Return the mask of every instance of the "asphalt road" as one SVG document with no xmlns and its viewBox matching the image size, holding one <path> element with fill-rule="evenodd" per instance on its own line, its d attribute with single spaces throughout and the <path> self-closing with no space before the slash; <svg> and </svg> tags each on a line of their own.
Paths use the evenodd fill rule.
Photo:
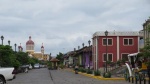
<svg viewBox="0 0 150 84">
<path fill-rule="evenodd" d="M 23 73 L 17 74 L 16 79 L 12 80 L 13 81 L 8 81 L 7 84 L 131 84 L 125 81 L 113 81 L 100 80 L 88 77 L 78 74 L 73 74 L 75 73 L 65 70 L 49 70 L 46 68 L 43 68 L 39 69 L 35 69 L 31 70 L 27 73 Z"/>
</svg>

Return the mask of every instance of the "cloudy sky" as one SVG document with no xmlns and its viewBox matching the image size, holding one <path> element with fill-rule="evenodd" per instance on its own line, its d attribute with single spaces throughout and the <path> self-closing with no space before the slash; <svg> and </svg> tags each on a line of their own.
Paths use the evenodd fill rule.
<svg viewBox="0 0 150 84">
<path fill-rule="evenodd" d="M 78 46 L 82 47 L 82 43 L 85 43 L 85 45 L 88 45 L 88 40 L 91 40 L 93 33 L 97 32 L 98 31 L 106 31 L 104 30 L 113 31 L 113 30 L 120 31 L 137 31 L 142 30 L 142 25 L 150 16 L 150 1 L 148 0 L 0 0 L 0 36 L 3 35 L 4 37 L 4 44 L 7 45 L 9 40 L 11 41 L 11 45 L 14 50 L 14 44 L 17 43 L 17 45 L 22 45 L 25 52 L 26 48 L 25 45 L 29 38 L 30 35 L 35 44 L 35 50 L 36 52 L 40 52 L 40 48 L 43 42 L 45 49 L 45 53 L 49 54 L 50 52 L 54 56 L 60 52 L 65 53 L 65 52 L 73 50 L 73 48 L 77 48 Z"/>
</svg>

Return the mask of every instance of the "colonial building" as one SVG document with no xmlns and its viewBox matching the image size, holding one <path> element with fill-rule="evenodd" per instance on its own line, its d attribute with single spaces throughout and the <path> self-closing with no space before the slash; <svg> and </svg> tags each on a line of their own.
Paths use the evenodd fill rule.
<svg viewBox="0 0 150 84">
<path fill-rule="evenodd" d="M 148 19 L 147 19 L 143 25 L 144 37 L 144 45 L 150 44 L 150 18 Z"/>
<path fill-rule="evenodd" d="M 44 49 L 43 42 L 41 48 L 41 52 L 35 52 L 34 48 L 35 46 L 34 42 L 32 40 L 30 35 L 29 38 L 29 39 L 26 43 L 26 52 L 28 52 L 30 57 L 34 57 L 40 60 L 44 60 L 45 61 L 49 60 L 49 55 L 44 53 Z"/>
<path fill-rule="evenodd" d="M 72 66 L 73 66 L 77 64 L 78 65 L 81 67 L 83 67 L 87 69 L 89 68 L 93 69 L 92 56 L 92 46 L 87 46 L 89 47 L 86 46 L 84 47 L 80 49 L 79 50 L 79 47 L 77 51 L 74 47 L 74 51 L 71 51 L 65 54 L 64 55 L 64 65 L 69 66 L 67 67 Z"/>
<path fill-rule="evenodd" d="M 104 32 L 97 32 L 93 34 L 93 44 L 92 48 L 93 64 L 94 70 L 96 70 L 102 68 L 103 68 L 103 67 L 106 63 L 106 61 L 117 62 L 118 60 L 122 60 L 123 59 L 127 61 L 128 58 L 127 57 L 128 54 L 133 53 L 139 52 L 140 45 L 139 47 L 140 36 L 141 38 L 142 36 L 143 35 L 138 32 L 115 32 L 117 31 L 109 32 L 108 30 L 108 37 L 107 35 L 106 37 Z"/>
</svg>

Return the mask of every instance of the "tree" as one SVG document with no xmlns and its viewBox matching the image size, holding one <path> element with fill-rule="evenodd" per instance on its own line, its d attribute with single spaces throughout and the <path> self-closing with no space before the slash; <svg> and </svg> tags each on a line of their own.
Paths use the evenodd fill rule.
<svg viewBox="0 0 150 84">
<path fill-rule="evenodd" d="M 63 60 L 63 55 L 60 51 L 58 55 L 57 53 L 56 59 L 60 60 L 59 61 L 59 64 L 63 64 L 64 58 Z"/>
<path fill-rule="evenodd" d="M 14 52 L 10 46 L 6 45 L 0 45 L 0 66 L 5 67 L 10 67 L 14 66 L 14 62 L 16 61 L 16 56 L 15 58 Z"/>
<path fill-rule="evenodd" d="M 22 66 L 23 65 L 29 64 L 29 58 L 28 53 L 22 52 L 17 52 L 19 53 L 15 53 L 16 56 L 16 60 L 18 60 Z"/>
<path fill-rule="evenodd" d="M 28 63 L 29 65 L 30 63 L 33 67 L 34 64 L 39 62 L 37 58 L 31 57 L 33 58 L 29 58 Z"/>
</svg>

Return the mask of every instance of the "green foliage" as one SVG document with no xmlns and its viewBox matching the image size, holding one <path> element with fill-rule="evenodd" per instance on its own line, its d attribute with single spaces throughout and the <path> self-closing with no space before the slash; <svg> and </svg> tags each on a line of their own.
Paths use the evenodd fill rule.
<svg viewBox="0 0 150 84">
<path fill-rule="evenodd" d="M 109 59 L 107 62 L 107 64 L 111 64 L 112 63 Z"/>
<path fill-rule="evenodd" d="M 103 72 L 103 77 L 106 78 L 111 78 L 111 73 L 109 72 L 105 72 L 104 74 Z"/>
<path fill-rule="evenodd" d="M 121 66 L 121 60 L 119 60 L 116 62 L 118 66 Z"/>
<path fill-rule="evenodd" d="M 17 68 L 21 65 L 19 61 L 18 60 L 14 60 L 12 64 L 13 64 L 13 66 Z"/>
<path fill-rule="evenodd" d="M 65 65 L 61 64 L 60 63 L 59 68 L 63 69 L 64 67 L 65 69 Z"/>
<path fill-rule="evenodd" d="M 86 72 L 88 74 L 92 74 L 93 71 L 91 69 L 87 69 Z"/>
<path fill-rule="evenodd" d="M 57 53 L 56 59 L 58 59 L 59 60 L 58 64 L 63 64 L 64 58 L 63 60 L 63 55 L 60 51 L 58 55 Z"/>
<path fill-rule="evenodd" d="M 48 68 L 51 68 L 52 66 L 52 64 L 49 60 L 47 63 Z"/>
<path fill-rule="evenodd" d="M 0 45 L 0 66 L 5 67 L 12 67 L 13 66 L 13 62 L 16 58 L 13 51 L 10 46 L 6 45 Z"/>
<path fill-rule="evenodd" d="M 32 64 L 32 66 L 36 63 L 38 63 L 38 59 L 34 58 L 30 58 L 28 55 L 28 53 L 22 52 L 14 52 L 11 47 L 12 46 L 4 45 L 0 45 L 0 66 L 3 67 L 19 67 L 20 65 L 31 64 Z"/>
<path fill-rule="evenodd" d="M 143 49 L 142 50 L 141 55 L 142 53 L 144 59 L 145 57 L 147 61 L 144 61 L 145 64 L 150 65 L 150 38 L 148 33 L 148 38 L 146 38 L 145 43 L 146 43 Z M 149 33 L 150 33 L 150 25 L 148 25 L 147 28 L 146 28 Z"/>
<path fill-rule="evenodd" d="M 28 64 L 32 64 L 30 65 L 34 66 L 34 64 L 39 63 L 38 59 L 36 58 L 30 58 L 29 56 L 28 63 Z"/>
<path fill-rule="evenodd" d="M 82 68 L 79 69 L 79 71 L 83 72 L 81 73 L 86 73 L 86 69 Z"/>
<path fill-rule="evenodd" d="M 94 73 L 95 76 L 100 76 L 101 74 L 102 73 L 98 70 L 95 70 Z"/>
<path fill-rule="evenodd" d="M 126 60 L 124 59 L 122 59 L 121 62 L 123 64 L 125 64 Z"/>
</svg>

